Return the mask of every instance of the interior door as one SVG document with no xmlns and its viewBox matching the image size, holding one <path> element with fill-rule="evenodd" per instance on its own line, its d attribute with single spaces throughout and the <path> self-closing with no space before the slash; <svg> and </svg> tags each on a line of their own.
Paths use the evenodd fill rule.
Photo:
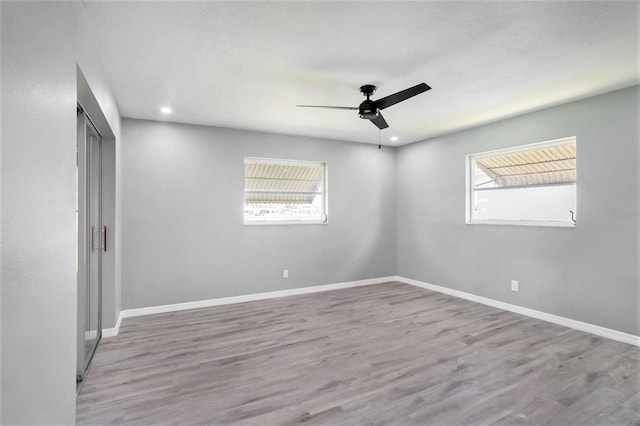
<svg viewBox="0 0 640 426">
<path fill-rule="evenodd" d="M 106 228 L 102 224 L 102 157 L 101 152 L 102 138 L 83 110 L 79 107 L 78 112 L 78 298 L 78 348 L 77 381 L 83 380 L 89 367 L 92 358 L 102 334 L 101 327 L 102 254 L 106 247 Z"/>
</svg>

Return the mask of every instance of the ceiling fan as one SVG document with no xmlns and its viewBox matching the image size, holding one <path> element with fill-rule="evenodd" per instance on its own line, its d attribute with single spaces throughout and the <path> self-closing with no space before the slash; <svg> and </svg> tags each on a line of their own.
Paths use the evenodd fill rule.
<svg viewBox="0 0 640 426">
<path fill-rule="evenodd" d="M 321 108 L 354 110 L 358 110 L 360 118 L 369 120 L 380 129 L 385 129 L 389 126 L 379 110 L 381 110 L 406 100 L 421 93 L 426 92 L 432 88 L 425 83 L 420 84 L 376 100 L 371 100 L 370 97 L 376 91 L 376 86 L 372 85 L 364 85 L 360 87 L 360 92 L 367 98 L 357 107 L 332 106 L 310 105 L 297 105 L 297 107 Z"/>
</svg>

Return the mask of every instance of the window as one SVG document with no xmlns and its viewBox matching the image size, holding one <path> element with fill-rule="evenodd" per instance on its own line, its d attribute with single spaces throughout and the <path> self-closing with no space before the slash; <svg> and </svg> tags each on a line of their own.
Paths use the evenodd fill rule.
<svg viewBox="0 0 640 426">
<path fill-rule="evenodd" d="M 318 162 L 256 158 L 244 158 L 244 224 L 306 223 L 327 223 L 326 194 L 326 164 Z"/>
<path fill-rule="evenodd" d="M 557 140 L 495 151 L 475 154 L 467 156 L 467 203 L 466 222 L 473 224 L 498 224 L 573 227 L 576 223 L 576 137 L 571 137 Z"/>
</svg>

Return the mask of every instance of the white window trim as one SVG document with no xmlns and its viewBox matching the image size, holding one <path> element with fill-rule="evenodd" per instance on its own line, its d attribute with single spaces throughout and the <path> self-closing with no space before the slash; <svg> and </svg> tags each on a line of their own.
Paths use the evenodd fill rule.
<svg viewBox="0 0 640 426">
<path fill-rule="evenodd" d="M 326 225 L 329 221 L 321 221 L 301 220 L 297 221 L 293 220 L 286 221 L 260 221 L 244 222 L 244 226 L 269 226 L 290 225 Z"/>
<path fill-rule="evenodd" d="M 519 220 L 475 219 L 476 220 L 467 221 L 466 224 L 475 225 L 498 225 L 517 226 L 540 227 L 548 227 L 571 228 L 575 228 L 576 226 L 573 222 L 569 221 L 545 221 L 523 220 Z"/>
<path fill-rule="evenodd" d="M 543 142 L 535 143 L 508 148 L 494 150 L 473 154 L 467 154 L 465 157 L 465 178 L 466 186 L 465 209 L 465 224 L 472 225 L 501 225 L 514 226 L 547 227 L 575 228 L 577 224 L 570 220 L 566 221 L 511 220 L 472 219 L 471 209 L 473 205 L 473 177 L 471 171 L 474 160 L 498 155 L 502 155 L 520 152 L 531 149 L 538 149 L 568 144 L 573 141 L 575 142 L 577 138 L 573 136 Z"/>
<path fill-rule="evenodd" d="M 248 156 L 243 158 L 243 206 L 242 213 L 243 225 L 248 226 L 268 226 L 291 225 L 326 225 L 329 223 L 328 204 L 327 200 L 328 198 L 328 167 L 326 162 L 319 161 L 299 160 L 259 157 L 252 157 Z M 322 183 L 323 187 L 322 208 L 324 215 L 324 220 L 302 220 L 264 221 L 251 221 L 247 222 L 244 215 L 244 165 L 248 159 L 253 163 L 271 164 L 274 162 L 294 166 L 301 163 L 318 164 L 323 164 Z M 287 191 L 281 191 L 280 193 L 287 193 Z"/>
</svg>

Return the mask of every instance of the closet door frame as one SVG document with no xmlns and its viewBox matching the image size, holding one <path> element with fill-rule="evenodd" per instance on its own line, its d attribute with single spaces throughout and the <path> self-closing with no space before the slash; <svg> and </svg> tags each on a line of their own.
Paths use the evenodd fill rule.
<svg viewBox="0 0 640 426">
<path fill-rule="evenodd" d="M 102 136 L 79 103 L 77 113 L 77 218 L 78 222 L 77 263 L 77 366 L 76 381 L 81 382 L 85 377 L 102 335 L 102 253 L 106 248 L 107 238 L 106 229 L 102 223 L 102 157 L 101 153 L 102 143 Z M 96 341 L 87 349 L 87 339 Z M 93 180 L 90 173 L 95 173 Z M 95 320 L 92 328 L 91 319 Z M 90 295 L 93 299 L 89 300 Z"/>
</svg>

